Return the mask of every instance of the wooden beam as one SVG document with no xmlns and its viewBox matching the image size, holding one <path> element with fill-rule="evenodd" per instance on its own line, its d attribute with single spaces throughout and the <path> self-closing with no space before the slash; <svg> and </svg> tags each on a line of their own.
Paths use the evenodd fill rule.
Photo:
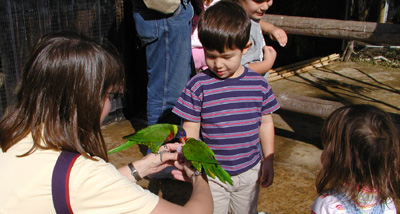
<svg viewBox="0 0 400 214">
<path fill-rule="evenodd" d="M 279 27 L 285 30 L 289 34 L 303 35 L 310 36 L 333 38 L 339 39 L 354 40 L 394 45 L 400 45 L 400 25 L 394 24 L 386 24 L 369 22 L 351 21 L 338 20 L 332 19 L 312 18 L 291 16 L 275 15 L 266 14 L 262 19 L 267 22 Z"/>
<path fill-rule="evenodd" d="M 280 105 L 281 109 L 311 115 L 320 117 L 326 119 L 332 112 L 338 108 L 343 106 L 343 104 L 339 102 L 326 100 L 323 99 L 304 96 L 297 94 L 293 94 L 282 92 L 275 92 L 274 93 L 277 100 Z"/>
</svg>

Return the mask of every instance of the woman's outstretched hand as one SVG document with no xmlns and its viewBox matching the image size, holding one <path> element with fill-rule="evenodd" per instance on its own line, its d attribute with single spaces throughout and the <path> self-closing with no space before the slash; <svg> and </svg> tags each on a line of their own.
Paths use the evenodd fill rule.
<svg viewBox="0 0 400 214">
<path fill-rule="evenodd" d="M 150 174 L 152 174 L 160 171 L 164 169 L 169 166 L 174 166 L 174 162 L 178 160 L 178 152 L 175 151 L 183 145 L 179 143 L 170 143 L 162 146 L 160 148 L 158 153 L 150 153 L 145 156 L 141 159 L 134 162 L 134 165 L 140 174 L 141 177 L 144 177 Z"/>
</svg>

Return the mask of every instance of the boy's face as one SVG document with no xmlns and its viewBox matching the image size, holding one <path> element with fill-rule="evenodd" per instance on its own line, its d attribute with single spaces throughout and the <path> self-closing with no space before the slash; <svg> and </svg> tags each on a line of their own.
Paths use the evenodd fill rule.
<svg viewBox="0 0 400 214">
<path fill-rule="evenodd" d="M 235 49 L 228 49 L 226 47 L 223 53 L 221 53 L 216 50 L 210 50 L 204 49 L 205 57 L 205 61 L 209 69 L 217 76 L 222 79 L 228 78 L 232 78 L 240 76 L 243 73 L 244 69 L 241 65 L 241 59 L 242 55 L 246 53 L 251 45 L 248 45 L 243 51 L 237 48 Z"/>
<path fill-rule="evenodd" d="M 240 0 L 239 2 L 249 15 L 251 19 L 259 20 L 262 18 L 265 13 L 266 10 L 273 4 L 273 0 Z"/>
</svg>

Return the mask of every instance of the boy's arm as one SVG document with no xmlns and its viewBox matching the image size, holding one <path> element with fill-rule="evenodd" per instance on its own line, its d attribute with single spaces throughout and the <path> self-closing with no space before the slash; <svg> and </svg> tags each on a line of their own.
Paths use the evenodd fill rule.
<svg viewBox="0 0 400 214">
<path fill-rule="evenodd" d="M 199 139 L 200 132 L 200 128 L 201 124 L 198 122 L 193 122 L 185 120 L 183 123 L 182 127 L 183 127 L 186 133 L 187 138 L 191 137 L 192 138 L 197 139 L 195 140 Z"/>
<path fill-rule="evenodd" d="M 273 121 L 272 114 L 262 115 L 262 121 L 261 123 L 259 135 L 263 154 L 263 160 L 261 168 L 261 175 L 260 179 L 262 188 L 263 187 L 267 187 L 271 185 L 273 181 L 274 173 L 273 167 L 274 151 L 274 144 L 275 134 Z"/>
<path fill-rule="evenodd" d="M 282 29 L 273 25 L 262 20 L 260 20 L 259 23 L 262 30 L 263 34 L 267 34 L 271 39 L 276 41 L 281 45 L 279 46 L 285 47 L 287 43 L 288 40 L 286 32 Z"/>
<path fill-rule="evenodd" d="M 247 63 L 249 64 L 247 66 L 254 71 L 262 75 L 263 75 L 269 71 L 272 67 L 275 61 L 277 54 L 274 48 L 270 46 L 264 46 L 263 49 L 263 61 L 251 63 Z"/>
</svg>

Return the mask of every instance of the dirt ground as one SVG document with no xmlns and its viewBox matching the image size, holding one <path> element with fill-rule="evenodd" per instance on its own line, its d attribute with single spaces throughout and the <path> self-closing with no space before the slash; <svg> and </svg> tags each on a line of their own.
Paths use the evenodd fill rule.
<svg viewBox="0 0 400 214">
<path fill-rule="evenodd" d="M 301 113 L 301 109 L 296 112 L 280 109 L 273 115 L 276 130 L 274 167 L 275 173 L 273 186 L 260 190 L 258 211 L 264 211 L 270 214 L 310 213 L 310 207 L 317 196 L 314 185 L 316 175 L 320 168 L 320 160 L 321 148 L 319 134 L 325 118 Z M 325 66 L 297 75 L 269 83 L 275 92 L 280 92 L 332 101 L 344 104 L 350 104 L 365 103 L 377 106 L 392 114 L 395 119 L 399 119 L 400 109 L 400 70 L 379 66 L 373 66 L 352 62 L 334 62 Z M 144 179 L 138 184 L 169 200 L 179 204 L 184 204 L 191 190 L 190 184 L 169 180 L 150 180 Z M 144 127 L 145 124 L 139 122 L 131 124 L 129 121 L 123 120 L 103 127 L 103 133 L 109 148 L 113 148 L 123 143 L 122 137 Z M 142 157 L 139 147 L 135 146 L 124 151 L 110 155 L 110 162 L 118 167 L 131 161 Z"/>
</svg>

